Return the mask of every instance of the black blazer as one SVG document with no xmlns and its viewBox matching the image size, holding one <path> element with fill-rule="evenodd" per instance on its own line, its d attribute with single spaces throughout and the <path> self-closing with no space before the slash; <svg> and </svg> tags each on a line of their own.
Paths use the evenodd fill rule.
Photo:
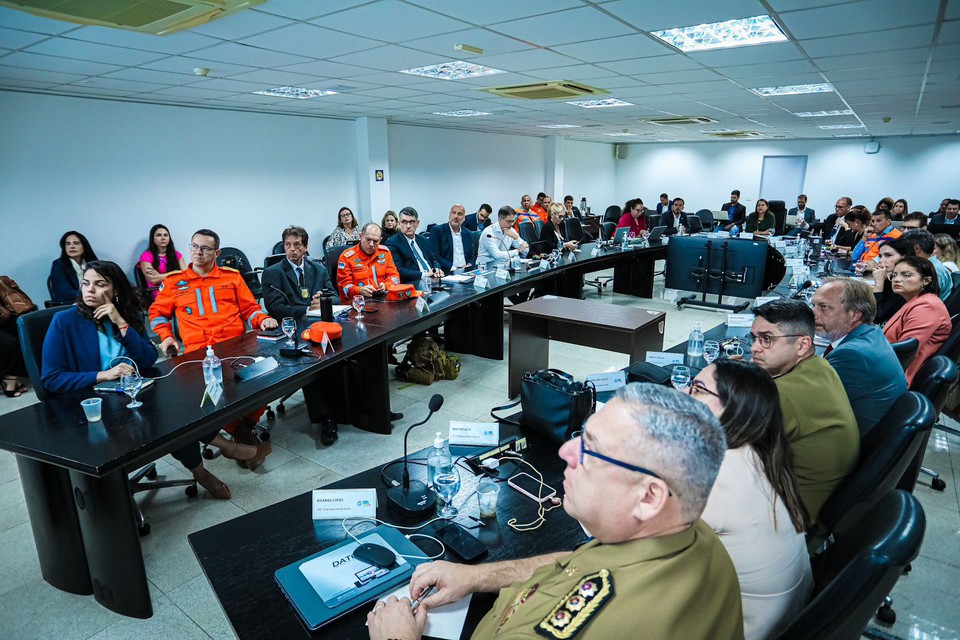
<svg viewBox="0 0 960 640">
<path fill-rule="evenodd" d="M 75 303 L 79 295 L 79 283 L 76 273 L 70 264 L 65 264 L 59 259 L 55 259 L 52 264 L 48 280 L 48 286 L 52 301 L 56 304 L 70 304 Z"/>
<path fill-rule="evenodd" d="M 678 231 L 674 225 L 674 216 L 672 209 L 661 214 L 659 225 L 668 227 L 667 233 L 671 233 L 671 228 L 673 233 Z M 682 212 L 680 216 L 681 224 L 686 230 L 687 224 L 686 215 L 689 215 L 685 212 Z"/>
<path fill-rule="evenodd" d="M 332 295 L 336 293 L 336 289 L 331 280 L 325 265 L 305 257 L 303 263 L 305 285 L 308 290 L 308 297 L 303 299 L 300 286 L 293 268 L 286 258 L 263 271 L 261 278 L 265 306 L 268 313 L 278 321 L 285 317 L 300 319 L 304 317 L 315 293 L 323 289 L 329 290 Z"/>
<path fill-rule="evenodd" d="M 743 226 L 745 222 L 747 214 L 745 206 L 739 203 L 733 206 L 728 202 L 722 206 L 721 210 L 728 213 L 728 220 L 725 224 L 735 224 Z M 731 207 L 733 210 L 732 219 L 729 219 L 729 214 Z"/>
<path fill-rule="evenodd" d="M 945 215 L 937 214 L 931 216 L 929 220 L 929 224 L 947 224 L 945 221 Z M 954 224 L 960 224 L 959 222 Z"/>
<path fill-rule="evenodd" d="M 478 230 L 478 219 L 476 213 L 466 214 L 466 216 L 462 226 L 473 232 L 481 232 L 492 223 L 492 215 L 488 216 Z"/>
<path fill-rule="evenodd" d="M 453 233 L 448 223 L 436 225 L 430 232 L 430 254 L 433 264 L 446 273 L 452 272 L 453 256 Z M 466 264 L 471 265 L 477 265 L 477 242 L 474 232 L 461 226 L 461 236 Z"/>
<path fill-rule="evenodd" d="M 419 264 L 410 247 L 409 241 L 403 233 L 397 233 L 388 240 L 385 244 L 391 251 L 394 262 L 398 270 L 402 283 L 418 285 L 421 280 L 422 272 Z M 427 239 L 417 234 L 414 238 L 424 258 L 428 262 L 428 266 L 432 267 L 430 245 Z"/>
<path fill-rule="evenodd" d="M 539 250 L 538 253 L 549 253 L 562 246 L 558 240 L 555 228 L 552 221 L 548 221 L 541 229 L 540 235 L 538 241 Z M 563 230 L 561 226 L 560 233 L 563 238 Z M 567 239 L 564 236 L 564 241 Z"/>
</svg>

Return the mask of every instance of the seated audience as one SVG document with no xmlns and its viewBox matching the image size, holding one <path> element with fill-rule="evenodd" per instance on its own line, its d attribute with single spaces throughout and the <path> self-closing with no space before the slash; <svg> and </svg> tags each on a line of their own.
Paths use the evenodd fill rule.
<svg viewBox="0 0 960 640">
<path fill-rule="evenodd" d="M 357 246 L 349 247 L 342 252 L 338 260 L 337 285 L 342 304 L 351 304 L 354 295 L 361 295 L 369 299 L 377 292 L 385 291 L 387 283 L 401 284 L 400 275 L 395 265 L 391 251 L 388 247 L 380 244 L 381 231 L 378 225 L 371 222 L 363 225 L 360 231 L 360 242 Z M 413 219 L 419 222 L 418 216 L 409 215 L 402 209 L 400 213 L 400 225 L 401 233 L 394 236 L 395 243 L 404 237 L 405 220 Z"/>
<path fill-rule="evenodd" d="M 836 235 L 842 227 L 843 220 L 853 204 L 852 198 L 845 196 L 841 196 L 837 201 L 835 205 L 835 212 L 827 216 L 819 227 L 819 231 L 825 242 L 832 243 Z"/>
<path fill-rule="evenodd" d="M 930 224 L 955 224 L 960 223 L 960 200 L 956 199 L 946 199 L 946 207 L 942 207 L 944 210 L 943 214 L 933 215 L 930 220 Z"/>
<path fill-rule="evenodd" d="M 699 373 L 687 390 L 690 395 L 708 406 L 725 430 L 727 450 L 701 518 L 716 532 L 731 557 L 739 579 L 746 640 L 762 640 L 776 635 L 776 631 L 798 614 L 808 602 L 813 589 L 813 578 L 804 535 L 806 514 L 800 497 L 793 466 L 793 454 L 785 434 L 776 384 L 769 374 L 754 364 L 728 359 L 719 359 Z"/>
<path fill-rule="evenodd" d="M 525 257 L 529 250 L 529 245 L 521 239 L 514 227 L 518 215 L 510 206 L 504 206 L 499 209 L 497 224 L 490 225 L 481 234 L 477 264 L 483 268 L 496 268 L 500 266 L 507 267 L 513 257 L 518 256 Z"/>
<path fill-rule="evenodd" d="M 383 236 L 382 240 L 385 242 L 399 232 L 398 223 L 398 216 L 394 211 L 388 210 L 384 215 L 381 222 L 381 228 Z"/>
<path fill-rule="evenodd" d="M 884 325 L 883 333 L 890 343 L 900 342 L 909 338 L 916 338 L 920 345 L 916 356 L 905 372 L 908 385 L 912 383 L 914 376 L 928 359 L 934 355 L 950 334 L 952 327 L 951 319 L 944 304 L 939 298 L 939 288 L 934 267 L 928 259 L 917 256 L 902 258 L 896 265 L 891 275 L 893 291 L 905 300 L 905 305 Z"/>
<path fill-rule="evenodd" d="M 549 254 L 559 247 L 565 250 L 571 250 L 576 249 L 579 243 L 575 240 L 565 240 L 563 233 L 564 206 L 557 203 L 553 203 L 550 208 L 550 220 L 542 227 L 538 242 L 539 254 Z"/>
<path fill-rule="evenodd" d="M 43 343 L 42 362 L 42 383 L 47 391 L 54 394 L 73 392 L 89 392 L 97 383 L 119 380 L 122 376 L 149 368 L 157 361 L 157 349 L 146 336 L 142 311 L 136 291 L 129 283 L 118 265 L 105 261 L 90 261 L 83 275 L 80 298 L 77 305 L 55 314 Z M 204 468 L 198 444 L 193 442 L 170 453 L 191 472 L 196 481 L 216 499 L 226 500 L 232 497 L 229 488 L 214 475 Z M 214 431 L 199 440 L 216 446 L 226 458 L 240 461 L 255 459 L 260 453 L 257 447 L 227 440 Z"/>
<path fill-rule="evenodd" d="M 532 211 L 532 200 L 531 196 L 525 194 L 521 199 L 521 206 L 519 209 L 515 209 L 516 217 L 516 221 L 514 227 L 517 231 L 517 225 L 524 222 L 528 222 L 532 223 L 540 219 L 536 212 Z"/>
<path fill-rule="evenodd" d="M 903 223 L 901 226 L 901 231 L 905 233 L 910 230 L 917 229 L 926 229 L 928 223 L 928 219 L 927 215 L 920 212 L 913 212 L 903 216 Z"/>
<path fill-rule="evenodd" d="M 462 204 L 454 204 L 449 211 L 447 224 L 438 224 L 431 230 L 429 240 L 429 249 L 432 265 L 444 273 L 453 273 L 455 269 L 470 269 L 477 263 L 477 239 L 474 233 L 464 227 L 465 209 Z"/>
<path fill-rule="evenodd" d="M 617 228 L 629 228 L 628 236 L 631 232 L 636 237 L 641 237 L 647 235 L 647 222 L 646 217 L 643 212 L 644 206 L 641 199 L 637 198 L 626 201 L 623 210 L 624 212 L 617 224 Z"/>
<path fill-rule="evenodd" d="M 488 226 L 493 223 L 492 217 L 492 206 L 483 202 L 480 206 L 477 212 L 466 216 L 463 225 L 465 227 L 471 231 L 477 233 L 481 232 Z"/>
<path fill-rule="evenodd" d="M 541 191 L 537 196 L 536 202 L 531 207 L 531 211 L 537 215 L 542 224 L 545 224 L 548 220 L 548 215 L 547 210 L 552 202 L 552 198 Z M 522 220 L 518 220 L 518 222 L 522 222 Z"/>
<path fill-rule="evenodd" d="M 742 228 L 744 224 L 747 215 L 745 206 L 739 203 L 740 195 L 740 190 L 733 190 L 730 197 L 730 201 L 721 206 L 721 210 L 728 214 L 728 223 L 722 223 L 723 229 L 729 231 L 735 226 Z"/>
<path fill-rule="evenodd" d="M 950 198 L 944 198 L 941 202 L 939 207 L 937 211 L 930 212 L 929 215 L 931 218 L 938 215 L 942 217 L 945 216 L 947 204 L 949 203 Z"/>
<path fill-rule="evenodd" d="M 877 204 L 874 211 L 884 211 L 888 213 L 890 218 L 893 219 L 892 209 L 894 205 L 894 200 L 890 197 L 883 197 Z"/>
<path fill-rule="evenodd" d="M 424 275 L 434 278 L 444 276 L 444 271 L 434 266 L 436 264 L 431 257 L 431 243 L 427 238 L 417 233 L 420 222 L 418 212 L 412 207 L 405 207 L 400 210 L 400 232 L 384 244 L 392 255 L 393 261 L 400 278 L 400 282 L 406 284 L 412 284 L 419 289 Z M 369 275 L 373 278 L 376 268 L 374 264 Z"/>
<path fill-rule="evenodd" d="M 351 209 L 347 207 L 342 207 L 338 213 L 338 221 L 336 226 L 331 234 L 324 244 L 324 251 L 334 247 L 346 245 L 350 243 L 355 243 L 360 241 L 360 229 L 359 224 Z"/>
<path fill-rule="evenodd" d="M 890 210 L 892 219 L 895 221 L 902 221 L 909 213 L 909 207 L 907 201 L 902 198 L 895 201 Z"/>
<path fill-rule="evenodd" d="M 880 244 L 885 241 L 899 238 L 903 233 L 893 226 L 889 211 L 885 210 L 880 210 L 874 212 L 871 218 L 871 227 L 872 231 L 864 241 L 863 246 L 864 250 L 857 261 L 871 263 L 869 268 L 874 268 L 878 258 Z"/>
<path fill-rule="evenodd" d="M 675 197 L 671 203 L 671 207 L 661 215 L 659 225 L 667 227 L 665 231 L 668 235 L 686 231 L 687 225 L 687 214 L 683 210 L 685 203 L 683 199 L 679 197 Z"/>
<path fill-rule="evenodd" d="M 755 316 L 750 335 L 752 360 L 775 378 L 786 432 L 794 452 L 794 461 L 801 497 L 809 517 L 808 524 L 816 523 L 820 509 L 843 479 L 856 468 L 859 456 L 860 437 L 856 419 L 837 373 L 823 358 L 817 357 L 814 349 L 815 321 L 813 312 L 804 301 L 781 299 L 753 308 Z"/>
<path fill-rule="evenodd" d="M 840 229 L 834 239 L 833 246 L 839 254 L 853 254 L 856 248 L 861 255 L 864 250 L 863 245 L 866 238 L 871 220 L 870 213 L 863 209 L 853 209 L 843 217 L 847 227 Z"/>
<path fill-rule="evenodd" d="M 952 291 L 953 286 L 951 272 L 935 255 L 936 245 L 934 236 L 927 230 L 912 230 L 903 235 L 903 239 L 912 244 L 914 255 L 928 259 L 935 269 L 939 288 L 939 296 L 941 300 L 946 300 Z"/>
<path fill-rule="evenodd" d="M 563 205 L 565 209 L 564 217 L 576 217 L 582 221 L 587 212 L 581 212 L 579 208 L 574 205 L 574 200 L 572 195 L 566 195 L 564 198 Z"/>
<path fill-rule="evenodd" d="M 186 268 L 186 264 L 181 253 L 176 250 L 168 229 L 163 224 L 155 224 L 149 232 L 148 249 L 141 254 L 138 265 L 147 282 L 151 302 L 156 299 L 159 287 L 168 272 L 176 270 L 182 270 Z"/>
<path fill-rule="evenodd" d="M 67 231 L 61 238 L 59 242 L 61 250 L 60 257 L 53 261 L 48 281 L 52 302 L 56 305 L 71 304 L 75 302 L 79 295 L 80 284 L 87 262 L 96 261 L 97 257 L 85 236 L 76 231 Z"/>
<path fill-rule="evenodd" d="M 745 222 L 744 231 L 762 236 L 769 236 L 774 234 L 776 225 L 775 215 L 769 211 L 769 202 L 765 199 L 761 198 L 756 201 L 755 211 L 748 215 Z"/>
<path fill-rule="evenodd" d="M 500 596 L 472 634 L 473 639 L 563 637 L 607 639 L 639 636 L 691 640 L 744 638 L 737 574 L 724 547 L 700 516 L 724 456 L 724 432 L 707 408 L 681 393 L 660 386 L 632 384 L 618 390 L 616 397 L 590 418 L 581 436 L 563 444 L 559 455 L 566 463 L 563 509 L 591 532 L 593 539 L 570 553 L 552 553 L 524 559 L 474 565 L 444 562 L 426 563 L 417 568 L 409 585 L 412 598 L 434 585 L 440 590 L 424 599 L 415 614 L 408 598 L 378 601 L 366 618 L 371 639 L 420 639 L 431 608 L 460 600 L 472 592 L 498 592 Z"/>
<path fill-rule="evenodd" d="M 889 276 L 897 262 L 904 257 L 914 255 L 912 244 L 901 238 L 881 243 L 878 258 L 877 266 L 873 270 L 873 288 L 877 309 L 873 322 L 880 326 L 886 323 L 905 303 L 904 299 L 893 291 Z"/>
<path fill-rule="evenodd" d="M 935 243 L 934 254 L 947 269 L 952 272 L 959 272 L 960 268 L 957 263 L 960 258 L 960 249 L 954 239 L 949 234 L 935 234 L 934 239 Z"/>
<path fill-rule="evenodd" d="M 862 281 L 849 278 L 828 278 L 815 293 L 812 299 L 817 334 L 829 340 L 830 344 L 824 352 L 824 356 L 839 376 L 856 419 L 861 438 L 875 426 L 899 397 L 908 390 L 898 358 L 880 328 L 872 323 L 876 310 L 876 301 L 869 285 Z"/>
<path fill-rule="evenodd" d="M 800 194 L 797 199 L 797 207 L 789 209 L 786 220 L 786 224 L 791 225 L 798 231 L 795 232 L 792 228 L 790 235 L 796 235 L 799 230 L 804 230 L 811 229 L 816 220 L 815 214 L 815 210 L 806 206 L 808 200 L 806 194 Z"/>
</svg>

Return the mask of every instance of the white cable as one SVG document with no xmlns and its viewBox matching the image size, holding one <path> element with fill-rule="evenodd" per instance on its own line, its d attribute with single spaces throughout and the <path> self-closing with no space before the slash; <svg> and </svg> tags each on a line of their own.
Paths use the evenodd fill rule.
<svg viewBox="0 0 960 640">
<path fill-rule="evenodd" d="M 203 360 L 193 360 L 182 362 L 173 367 L 168 373 L 155 377 L 144 377 L 145 380 L 159 380 L 169 376 L 180 367 L 187 364 L 200 363 L 202 364 Z M 111 359 L 111 364 L 118 359 L 129 360 L 139 375 L 140 373 L 136 362 L 127 356 L 117 356 Z M 256 361 L 255 356 L 245 355 L 221 358 L 221 362 L 246 358 Z"/>
<path fill-rule="evenodd" d="M 341 520 L 341 526 L 350 538 L 359 544 L 363 543 L 352 533 L 351 529 L 360 524 L 374 522 L 399 530 L 418 530 L 436 521 L 445 519 L 436 517 L 422 524 L 414 526 L 401 526 L 392 524 L 378 519 L 374 517 L 348 517 Z M 428 535 L 420 533 L 412 533 L 407 536 L 409 540 L 414 536 L 424 537 L 433 540 L 439 544 L 441 548 L 441 552 L 433 556 L 418 556 L 399 554 L 401 557 L 415 559 L 432 560 L 443 556 L 446 549 L 444 544 L 438 539 Z M 349 519 L 358 521 L 348 527 L 346 523 Z"/>
</svg>

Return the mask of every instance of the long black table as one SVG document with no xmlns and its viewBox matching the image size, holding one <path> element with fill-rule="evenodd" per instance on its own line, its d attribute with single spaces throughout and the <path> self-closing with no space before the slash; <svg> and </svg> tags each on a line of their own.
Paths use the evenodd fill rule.
<svg viewBox="0 0 960 640">
<path fill-rule="evenodd" d="M 54 587 L 76 594 L 93 595 L 100 604 L 122 615 L 145 618 L 153 614 L 126 474 L 316 379 L 340 386 L 344 403 L 334 409 L 336 420 L 379 433 L 391 432 L 387 364 L 389 346 L 395 341 L 446 321 L 446 346 L 450 351 L 503 359 L 502 313 L 504 296 L 530 287 L 543 287 L 559 295 L 581 297 L 583 274 L 614 267 L 614 290 L 648 297 L 652 294 L 654 261 L 666 257 L 666 247 L 622 250 L 611 247 L 591 256 L 593 245 L 587 243 L 578 254 L 567 253 L 558 264 L 547 270 L 520 270 L 505 281 L 488 275 L 489 287 L 478 291 L 471 285 L 450 286 L 446 299 L 435 301 L 427 312 L 415 310 L 414 302 L 377 303 L 378 311 L 358 323 L 351 313 L 333 353 L 314 348 L 314 358 L 293 360 L 278 357 L 279 344 L 261 342 L 251 333 L 216 345 L 217 356 L 275 356 L 282 366 L 243 384 L 233 380 L 229 366 L 225 365 L 224 394 L 217 406 L 199 406 L 203 388 L 199 363 L 186 366 L 142 392 L 143 407 L 135 411 L 125 409 L 126 397 L 111 394 L 104 397 L 102 422 L 87 424 L 78 402 L 91 394 L 67 394 L 0 416 L 0 448 L 16 454 L 43 578 Z M 345 377 L 330 376 L 329 367 L 343 361 L 363 373 L 364 387 L 361 395 Z M 157 365 L 161 375 L 183 361 L 202 359 L 202 352 L 193 352 Z"/>
</svg>

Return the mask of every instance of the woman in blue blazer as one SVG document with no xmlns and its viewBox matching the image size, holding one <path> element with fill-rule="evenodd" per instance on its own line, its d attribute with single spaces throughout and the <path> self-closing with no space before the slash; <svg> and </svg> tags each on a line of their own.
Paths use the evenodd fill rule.
<svg viewBox="0 0 960 640">
<path fill-rule="evenodd" d="M 97 261 L 97 257 L 87 239 L 83 234 L 72 230 L 63 234 L 59 242 L 61 250 L 60 256 L 52 263 L 48 282 L 48 286 L 52 301 L 56 304 L 71 304 L 76 301 L 79 294 L 79 283 L 87 262 Z"/>
<path fill-rule="evenodd" d="M 117 264 L 105 261 L 93 261 L 86 264 L 80 286 L 80 298 L 76 305 L 55 314 L 45 337 L 42 351 L 41 382 L 49 393 L 64 393 L 88 390 L 100 382 L 116 380 L 133 371 L 132 360 L 138 370 L 151 367 L 158 359 L 158 351 L 146 336 L 138 295 Z M 227 486 L 215 476 L 204 468 L 198 445 L 193 443 L 171 453 L 215 499 L 229 499 L 231 494 Z M 218 431 L 201 438 L 202 442 L 217 446 L 226 458 L 247 461 L 259 454 L 257 447 L 225 440 Z"/>
</svg>

